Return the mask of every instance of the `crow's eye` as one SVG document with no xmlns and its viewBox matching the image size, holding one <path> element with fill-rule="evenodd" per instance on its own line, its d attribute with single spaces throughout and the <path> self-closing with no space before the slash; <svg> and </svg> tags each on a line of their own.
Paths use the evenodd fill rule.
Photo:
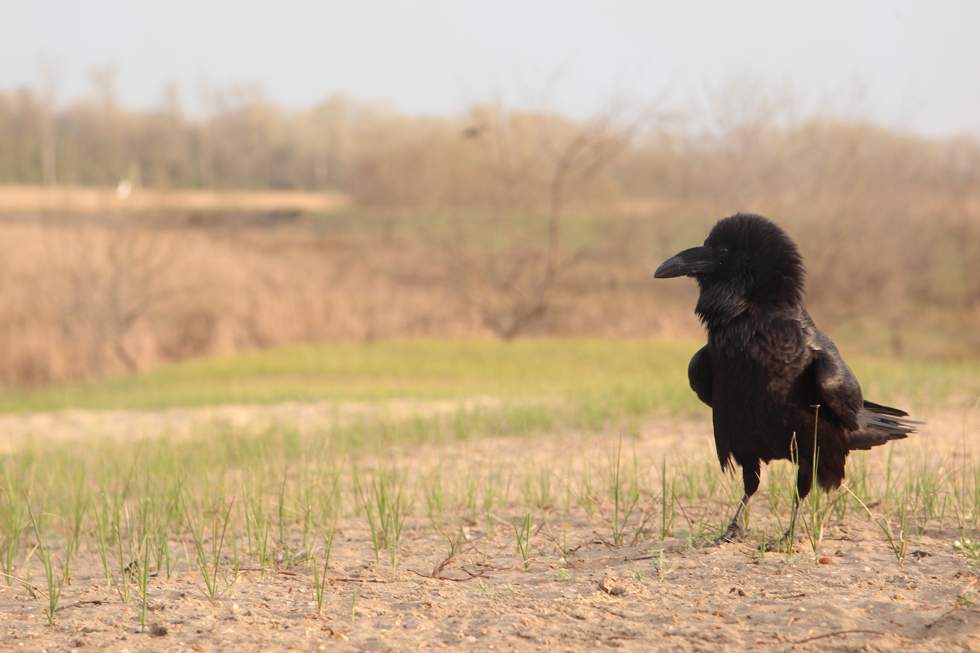
<svg viewBox="0 0 980 653">
<path fill-rule="evenodd" d="M 728 251 L 729 251 L 727 247 L 721 247 L 718 249 L 718 253 L 723 257 L 728 255 Z"/>
</svg>

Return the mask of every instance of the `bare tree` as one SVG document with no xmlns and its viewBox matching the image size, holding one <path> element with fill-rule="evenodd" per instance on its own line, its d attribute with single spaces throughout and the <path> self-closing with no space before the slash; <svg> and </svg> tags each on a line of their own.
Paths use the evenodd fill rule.
<svg viewBox="0 0 980 653">
<path fill-rule="evenodd" d="M 97 106 L 96 131 L 97 137 L 92 144 L 96 145 L 102 159 L 98 172 L 102 184 L 114 186 L 119 182 L 124 173 L 124 112 L 118 104 L 116 82 L 118 68 L 112 62 L 89 69 L 89 79 L 95 89 Z"/>
<path fill-rule="evenodd" d="M 60 242 L 53 243 L 60 270 L 62 306 L 66 330 L 82 328 L 92 336 L 90 356 L 94 359 L 102 358 L 102 351 L 108 351 L 129 373 L 139 370 L 139 355 L 132 350 L 131 336 L 137 326 L 147 319 L 175 294 L 176 290 L 171 278 L 176 262 L 173 241 L 167 234 L 133 222 L 140 217 L 124 216 L 118 218 L 108 218 L 104 224 L 82 226 L 64 231 Z M 104 366 L 96 364 L 94 368 L 99 369 Z"/>
<path fill-rule="evenodd" d="M 57 167 L 56 163 L 57 139 L 57 96 L 64 74 L 65 65 L 62 61 L 43 54 L 39 60 L 39 67 L 42 80 L 42 101 L 43 111 L 41 135 L 42 147 L 42 179 L 44 184 L 48 186 L 57 186 Z"/>
<path fill-rule="evenodd" d="M 208 190 L 213 190 L 215 186 L 214 181 L 214 165 L 212 147 L 212 136 L 211 132 L 215 100 L 215 94 L 206 76 L 202 75 L 198 82 L 198 99 L 201 105 L 202 113 L 198 128 L 198 164 L 201 187 Z"/>
<path fill-rule="evenodd" d="M 509 339 L 517 336 L 552 309 L 558 284 L 563 274 L 576 258 L 567 256 L 563 242 L 563 227 L 567 206 L 574 191 L 579 202 L 589 202 L 588 194 L 601 174 L 630 144 L 655 115 L 652 106 L 638 106 L 617 97 L 601 111 L 581 122 L 571 121 L 547 110 L 527 113 L 508 111 L 499 105 L 477 108 L 471 112 L 472 125 L 464 130 L 463 137 L 474 141 L 481 150 L 486 167 L 496 185 L 497 215 L 521 209 L 543 213 L 546 223 L 544 242 L 537 246 L 524 243 L 495 254 L 467 247 L 459 234 L 449 249 L 453 276 L 465 300 L 478 308 L 484 324 L 501 337 Z"/>
</svg>

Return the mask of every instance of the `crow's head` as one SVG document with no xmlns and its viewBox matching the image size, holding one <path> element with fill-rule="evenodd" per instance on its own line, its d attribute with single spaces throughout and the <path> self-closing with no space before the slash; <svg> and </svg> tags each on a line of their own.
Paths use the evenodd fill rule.
<svg viewBox="0 0 980 653">
<path fill-rule="evenodd" d="M 721 220 L 714 226 L 702 246 L 685 250 L 664 262 L 655 273 L 656 279 L 692 275 L 698 282 L 701 292 L 696 311 L 704 322 L 726 322 L 753 306 L 769 313 L 796 312 L 801 305 L 804 288 L 804 270 L 797 246 L 781 228 L 764 217 L 741 213 Z"/>
</svg>

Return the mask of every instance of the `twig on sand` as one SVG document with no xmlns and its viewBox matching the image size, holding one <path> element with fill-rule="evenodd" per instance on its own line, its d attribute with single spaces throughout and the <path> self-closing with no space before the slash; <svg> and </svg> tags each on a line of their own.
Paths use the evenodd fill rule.
<svg viewBox="0 0 980 653">
<path fill-rule="evenodd" d="M 457 582 L 466 582 L 475 578 L 481 578 L 487 570 L 485 569 L 481 570 L 477 573 L 471 572 L 460 566 L 459 570 L 467 574 L 470 577 L 466 578 L 458 579 L 444 576 L 440 573 L 438 576 L 434 574 L 430 576 L 413 569 L 407 570 L 421 577 L 430 579 Z"/>
<path fill-rule="evenodd" d="M 87 605 L 100 606 L 109 601 L 106 599 L 102 599 L 100 600 L 85 600 L 77 602 L 72 604 L 60 606 L 55 609 L 55 613 L 69 608 L 74 608 L 83 606 Z"/>
<path fill-rule="evenodd" d="M 881 632 L 872 630 L 844 630 L 842 631 L 836 631 L 829 633 L 823 634 L 792 642 L 793 645 L 801 644 L 824 638 L 850 634 L 868 634 L 885 635 Z"/>
</svg>

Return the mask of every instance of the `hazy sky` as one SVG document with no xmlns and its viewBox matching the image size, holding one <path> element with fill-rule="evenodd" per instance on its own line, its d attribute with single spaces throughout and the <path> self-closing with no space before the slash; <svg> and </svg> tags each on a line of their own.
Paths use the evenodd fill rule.
<svg viewBox="0 0 980 653">
<path fill-rule="evenodd" d="M 664 93 L 675 107 L 698 107 L 729 79 L 751 79 L 791 85 L 807 106 L 842 112 L 929 134 L 980 133 L 980 2 L 748 1 L 672 2 L 499 0 L 479 2 L 460 0 L 216 1 L 0 0 L 0 89 L 40 85 L 40 58 L 51 60 L 62 73 L 58 96 L 63 103 L 93 92 L 89 70 L 114 62 L 119 99 L 127 106 L 159 106 L 165 84 L 177 83 L 185 110 L 195 113 L 201 79 L 219 87 L 234 82 L 259 82 L 267 98 L 286 107 L 306 107 L 340 92 L 362 101 L 381 101 L 409 113 L 450 114 L 498 92 L 516 104 L 531 96 L 557 71 L 562 71 L 553 106 L 572 115 L 585 115 L 618 89 L 643 100 Z"/>
</svg>

